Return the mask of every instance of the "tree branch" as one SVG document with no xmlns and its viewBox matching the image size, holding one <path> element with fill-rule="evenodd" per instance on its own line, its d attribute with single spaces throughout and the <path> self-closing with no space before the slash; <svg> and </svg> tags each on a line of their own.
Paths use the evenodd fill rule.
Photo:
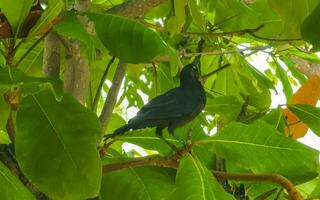
<svg viewBox="0 0 320 200">
<path fill-rule="evenodd" d="M 111 9 L 107 10 L 107 12 L 124 16 L 131 18 L 136 18 L 142 16 L 144 16 L 145 13 L 152 8 L 157 6 L 162 3 L 166 1 L 167 0 L 130 0 L 117 6 L 112 7 Z"/>
<path fill-rule="evenodd" d="M 99 118 L 100 120 L 102 131 L 104 132 L 108 124 L 115 105 L 122 81 L 125 75 L 127 64 L 120 61 L 119 62 L 115 74 L 113 78 L 111 87 L 109 91 L 101 113 Z"/>
<path fill-rule="evenodd" d="M 233 173 L 216 171 L 212 171 L 213 175 L 218 179 L 225 179 L 243 181 L 247 181 L 268 182 L 275 183 L 285 188 L 291 200 L 304 200 L 300 194 L 289 180 L 282 176 L 278 174 L 261 174 L 239 173 Z M 178 160 L 181 156 L 185 154 L 185 152 L 181 154 L 174 154 L 173 156 L 165 157 L 159 157 L 153 156 L 134 159 L 117 163 L 108 164 L 103 166 L 103 172 L 106 173 L 114 171 L 132 167 L 153 166 L 169 168 L 177 169 L 179 165 Z"/>
<path fill-rule="evenodd" d="M 264 50 L 269 48 L 272 46 L 266 45 L 265 46 L 261 46 L 251 47 L 243 49 L 228 50 L 224 51 L 220 51 L 206 52 L 189 53 L 182 52 L 182 56 L 187 57 L 192 57 L 200 55 L 204 56 L 215 55 L 222 55 L 226 54 L 239 53 L 247 51 L 256 50 Z"/>
<path fill-rule="evenodd" d="M 45 76 L 53 78 L 59 78 L 60 70 L 60 41 L 57 33 L 53 31 L 52 31 L 45 37 L 44 42 L 43 62 L 43 72 Z"/>
</svg>

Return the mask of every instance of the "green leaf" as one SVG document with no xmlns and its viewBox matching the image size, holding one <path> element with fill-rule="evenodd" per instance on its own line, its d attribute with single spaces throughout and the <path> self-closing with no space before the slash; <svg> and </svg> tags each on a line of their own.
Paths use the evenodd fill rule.
<svg viewBox="0 0 320 200">
<path fill-rule="evenodd" d="M 14 0 L 16 1 L 8 0 L 1 0 L 0 3 L 0 9 L 2 13 L 4 13 L 10 24 L 13 32 L 15 36 L 17 35 L 21 26 L 23 22 L 27 16 L 31 7 L 32 7 L 34 1 L 32 0 Z"/>
<path fill-rule="evenodd" d="M 192 0 L 188 0 L 188 3 L 191 15 L 193 19 L 197 25 L 200 29 L 200 30 L 205 31 L 206 29 L 206 23 L 204 19 L 204 17 L 201 13 L 201 10 L 197 4 L 197 1 Z"/>
<path fill-rule="evenodd" d="M 4 98 L 4 95 L 7 90 L 7 88 L 0 87 L 0 114 L 1 112 L 0 117 L 0 130 L 7 130 L 5 129 L 7 121 L 7 120 L 9 116 L 10 111 L 10 107 L 7 103 Z"/>
<path fill-rule="evenodd" d="M 293 76 L 298 80 L 301 85 L 307 82 L 308 79 L 307 79 L 305 75 L 303 75 L 295 66 L 294 60 L 293 62 L 289 57 L 283 56 L 278 57 L 284 62 L 290 71 Z"/>
<path fill-rule="evenodd" d="M 318 175 L 318 177 L 310 181 L 303 184 L 297 186 L 298 191 L 300 192 L 305 199 L 319 199 L 320 197 L 320 178 Z"/>
<path fill-rule="evenodd" d="M 287 72 L 285 71 L 275 58 L 274 59 L 274 64 L 276 68 L 276 74 L 278 78 L 279 78 L 281 82 L 283 87 L 283 91 L 286 97 L 288 103 L 290 101 L 293 94 L 293 91 L 291 85 L 289 81 Z"/>
<path fill-rule="evenodd" d="M 282 27 L 278 27 L 284 32 L 280 33 L 283 35 L 287 35 L 287 38 L 301 38 L 300 33 L 300 26 L 305 18 L 309 15 L 318 3 L 318 1 L 312 0 L 288 0 L 284 1 L 272 0 L 268 0 L 269 4 L 273 11 L 274 11 L 278 14 L 281 19 L 283 23 Z"/>
<path fill-rule="evenodd" d="M 111 116 L 110 120 L 108 124 L 108 126 L 105 132 L 106 133 L 111 133 L 118 128 L 127 123 L 125 121 L 120 115 L 113 113 Z"/>
<path fill-rule="evenodd" d="M 35 36 L 43 31 L 43 29 L 51 23 L 60 13 L 64 6 L 64 1 L 60 0 L 49 0 L 48 3 L 48 7 L 42 12 L 41 16 L 36 23 L 32 28 L 29 33 L 27 38 L 31 38 Z"/>
<path fill-rule="evenodd" d="M 303 39 L 312 44 L 314 49 L 319 50 L 320 46 L 320 26 L 319 28 L 318 23 L 320 20 L 320 2 L 317 7 L 313 10 L 311 14 L 307 17 L 305 19 L 301 25 L 301 34 L 303 38 Z"/>
<path fill-rule="evenodd" d="M 173 191 L 175 171 L 170 169 L 157 168 L 153 167 L 138 167 L 136 168 L 131 168 L 110 172 L 103 175 L 101 187 L 101 200 L 133 200 L 131 199 L 140 200 L 153 200 L 166 199 L 168 195 Z"/>
<path fill-rule="evenodd" d="M 274 83 L 270 80 L 261 72 L 250 64 L 248 62 L 247 64 L 248 68 L 252 75 L 256 78 L 259 83 L 260 84 L 264 85 L 266 88 L 274 90 L 276 93 L 276 89 Z"/>
<path fill-rule="evenodd" d="M 18 85 L 22 87 L 22 91 L 24 89 L 25 91 L 23 92 L 27 93 L 32 92 L 30 93 L 38 92 L 41 88 L 38 83 L 50 83 L 54 90 L 56 97 L 59 98 L 61 97 L 63 92 L 63 88 L 62 81 L 59 79 L 54 79 L 42 77 L 35 77 L 29 76 L 24 73 L 20 70 L 16 69 L 4 68 L 0 68 L 0 82 L 3 86 L 7 86 L 9 87 L 13 85 Z"/>
<path fill-rule="evenodd" d="M 209 112 L 211 114 L 218 114 L 224 118 L 225 118 L 230 121 L 235 120 L 238 116 L 241 111 L 242 105 L 242 103 L 234 96 L 220 96 L 222 97 L 218 97 L 211 99 L 207 99 L 206 107 L 205 110 Z"/>
<path fill-rule="evenodd" d="M 236 122 L 232 122 L 210 140 L 202 142 L 212 145 L 218 155 L 224 157 L 227 161 L 231 161 L 251 170 L 255 173 L 278 173 L 286 177 L 295 182 L 301 182 L 312 179 L 318 174 L 317 169 L 319 158 L 319 152 L 279 133 L 275 128 L 265 122 L 259 120 L 249 125 Z"/>
<path fill-rule="evenodd" d="M 128 63 L 142 63 L 149 62 L 153 60 L 158 56 L 172 56 L 173 52 L 161 38 L 158 34 L 139 23 L 130 19 L 118 16 L 107 14 L 94 14 L 92 13 L 87 15 L 95 24 L 96 31 L 98 36 L 107 49 L 111 52 L 111 54 L 117 57 L 121 60 Z"/>
<path fill-rule="evenodd" d="M 243 1 L 233 0 L 227 0 L 229 1 L 221 0 L 214 1 L 214 6 L 216 13 L 216 22 L 223 31 L 237 31 L 245 29 L 254 29 L 263 24 L 265 26 L 254 34 L 256 35 L 269 38 L 278 38 L 280 33 L 282 35 L 284 31 L 281 20 L 271 9 L 268 0 L 261 0 L 255 1 L 249 5 L 244 5 Z"/>
<path fill-rule="evenodd" d="M 34 200 L 36 199 L 32 194 L 20 181 L 16 176 L 12 174 L 8 168 L 0 161 L 0 199 L 5 200 Z"/>
<path fill-rule="evenodd" d="M 171 33 L 170 34 L 174 35 L 180 33 L 184 25 L 186 20 L 185 7 L 187 4 L 187 0 L 176 0 L 173 2 L 174 6 L 174 16 L 170 17 L 166 22 L 166 30 Z"/>
<path fill-rule="evenodd" d="M 245 90 L 243 92 L 246 98 L 247 96 L 248 100 L 248 104 L 255 107 L 256 108 L 260 111 L 264 111 L 268 110 L 271 103 L 271 95 L 269 89 L 264 86 L 263 84 L 258 84 L 256 85 L 255 86 L 253 81 L 243 76 L 239 76 L 241 83 Z"/>
<path fill-rule="evenodd" d="M 40 43 L 30 51 L 26 57 L 22 60 L 18 67 L 20 70 L 29 75 L 34 76 L 42 76 L 43 74 L 42 66 L 43 64 L 43 57 L 44 47 L 43 43 Z M 20 45 L 15 55 L 16 58 L 21 58 L 30 48 L 36 41 L 36 39 L 29 39 L 31 40 L 27 40 Z"/>
<path fill-rule="evenodd" d="M 212 200 L 230 200 L 234 199 L 231 194 L 228 194 L 222 187 L 214 177 L 212 173 L 196 158 L 189 154 L 179 160 L 180 162 L 176 177 L 175 188 L 173 194 L 168 199 L 180 199 L 197 200 L 201 199 Z"/>
<path fill-rule="evenodd" d="M 275 127 L 279 132 L 284 133 L 285 127 L 285 119 L 283 117 L 283 113 L 281 108 L 276 108 L 278 109 L 272 109 L 271 112 L 270 112 L 262 117 L 261 120 L 262 120 Z"/>
<path fill-rule="evenodd" d="M 55 30 L 60 34 L 66 37 L 68 37 L 79 40 L 85 44 L 83 48 L 87 53 L 87 54 L 91 59 L 95 58 L 95 47 L 103 51 L 105 51 L 105 49 L 103 45 L 96 35 L 90 34 L 87 31 L 83 25 L 79 20 L 76 14 L 75 13 L 70 11 L 66 13 L 62 21 L 58 24 L 54 26 L 54 30 Z"/>
<path fill-rule="evenodd" d="M 17 131 L 15 145 L 17 159 L 22 170 L 29 180 L 39 189 L 53 199 L 84 199 L 96 196 L 99 192 L 101 177 L 101 163 L 98 152 L 96 148 L 98 143 L 101 139 L 101 133 L 99 121 L 96 115 L 92 112 L 88 110 L 70 96 L 65 95 L 59 103 L 49 91 L 44 91 L 37 94 L 30 95 L 24 98 L 21 103 L 17 115 Z"/>
<path fill-rule="evenodd" d="M 288 108 L 304 123 L 309 126 L 312 131 L 319 136 L 320 136 L 320 108 L 315 107 L 310 105 L 304 104 L 297 104 L 293 105 L 288 105 Z"/>
</svg>

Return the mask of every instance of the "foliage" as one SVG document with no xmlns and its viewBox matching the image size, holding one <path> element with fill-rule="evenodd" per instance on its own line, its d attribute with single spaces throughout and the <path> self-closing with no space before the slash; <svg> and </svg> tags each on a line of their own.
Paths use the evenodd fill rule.
<svg viewBox="0 0 320 200">
<path fill-rule="evenodd" d="M 71 9 L 78 1 L 57 0 L 41 1 L 21 0 L 17 1 L 1 0 L 0 9 L 0 199 L 34 199 L 39 198 L 52 199 L 85 199 L 97 197 L 101 199 L 239 199 L 241 195 L 254 199 L 263 196 L 267 199 L 284 199 L 291 194 L 279 189 L 281 185 L 270 184 L 265 180 L 252 179 L 255 183 L 238 179 L 225 181 L 214 174 L 219 167 L 229 173 L 278 174 L 288 179 L 305 198 L 320 198 L 319 163 L 319 152 L 295 139 L 304 137 L 310 128 L 320 142 L 320 108 L 316 106 L 320 96 L 319 59 L 315 51 L 319 50 L 319 16 L 320 2 L 313 0 L 280 1 L 272 0 L 202 0 L 198 1 L 186 0 L 163 1 L 160 5 L 139 5 L 139 13 L 116 10 L 117 6 L 130 10 L 131 1 L 113 0 L 92 0 L 87 11 Z M 153 98 L 179 85 L 179 72 L 182 66 L 191 62 L 201 53 L 200 79 L 206 92 L 207 102 L 205 109 L 191 122 L 176 130 L 175 137 L 164 130 L 164 136 L 171 143 L 182 149 L 182 153 L 175 154 L 160 138 L 156 137 L 154 128 L 132 131 L 104 143 L 103 135 L 112 133 L 134 115 L 135 111 Z M 80 48 L 75 54 L 85 55 L 90 67 L 87 101 L 81 104 L 63 88 L 63 82 L 70 81 L 64 72 L 70 64 L 68 60 L 70 50 L 68 46 L 70 41 L 78 41 Z M 43 39 L 54 30 L 58 35 L 60 72 L 59 77 L 47 77 L 43 75 L 44 61 L 48 57 Z M 97 117 L 106 109 L 104 105 L 119 67 L 118 63 L 128 63 L 127 70 L 114 108 L 106 107 L 113 110 L 106 130 L 101 130 L 103 121 Z M 138 162 L 151 158 L 162 162 L 149 162 L 136 168 Z M 274 106 L 278 94 L 284 94 L 283 104 Z M 202 52 L 197 52 L 197 45 L 200 39 L 205 40 Z M 116 166 L 113 171 L 103 171 L 105 166 Z M 115 56 L 117 61 L 107 64 Z M 128 143 L 136 146 L 129 149 Z M 225 164 L 220 166 L 222 158 Z M 187 140 L 187 145 L 180 140 Z"/>
</svg>

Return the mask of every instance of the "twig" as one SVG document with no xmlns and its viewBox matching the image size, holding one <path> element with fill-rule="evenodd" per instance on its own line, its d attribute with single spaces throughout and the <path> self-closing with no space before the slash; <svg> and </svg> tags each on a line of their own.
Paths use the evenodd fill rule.
<svg viewBox="0 0 320 200">
<path fill-rule="evenodd" d="M 119 62 L 119 63 L 116 70 L 115 75 L 114 75 L 111 87 L 109 91 L 106 99 L 101 113 L 99 118 L 100 120 L 102 131 L 104 132 L 108 124 L 115 105 L 122 81 L 125 75 L 127 64 L 120 61 Z"/>
<path fill-rule="evenodd" d="M 297 38 L 285 39 L 279 39 L 267 38 L 260 36 L 257 35 L 253 32 L 248 32 L 248 34 L 255 38 L 268 41 L 298 41 L 302 40 L 301 38 Z"/>
<path fill-rule="evenodd" d="M 228 64 L 226 64 L 219 68 L 207 74 L 202 76 L 203 78 L 207 78 L 214 74 L 218 73 L 220 71 L 230 66 L 229 62 Z"/>
<path fill-rule="evenodd" d="M 113 56 L 110 61 L 109 61 L 107 66 L 103 74 L 99 84 L 98 87 L 97 91 L 94 98 L 92 105 L 92 109 L 95 111 L 97 108 L 97 104 L 98 106 L 99 99 L 103 85 L 104 84 L 109 70 L 115 59 L 115 56 Z"/>
<path fill-rule="evenodd" d="M 39 43 L 44 39 L 49 32 L 51 32 L 52 29 L 51 29 L 44 34 L 30 47 L 20 58 L 15 64 L 14 67 L 16 68 L 23 60 Z"/>
<path fill-rule="evenodd" d="M 228 32 L 216 33 L 208 32 L 210 33 L 196 32 L 184 32 L 181 34 L 188 35 L 196 35 L 201 36 L 214 37 L 231 36 L 247 34 L 251 34 L 251 33 L 259 31 L 264 26 L 263 24 L 253 29 L 246 29 L 235 31 Z"/>
<path fill-rule="evenodd" d="M 245 51 L 256 50 L 262 50 L 270 48 L 272 46 L 266 45 L 268 46 L 261 46 L 251 47 L 243 49 L 228 50 L 224 51 L 220 51 L 206 52 L 190 53 L 188 53 L 182 52 L 182 56 L 187 57 L 192 57 L 200 55 L 204 56 L 215 55 L 220 55 L 236 53 L 240 53 Z"/>
</svg>

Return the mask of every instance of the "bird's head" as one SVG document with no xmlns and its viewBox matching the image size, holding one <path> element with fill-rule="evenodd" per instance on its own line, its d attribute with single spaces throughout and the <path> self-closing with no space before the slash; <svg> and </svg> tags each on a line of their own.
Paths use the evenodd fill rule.
<svg viewBox="0 0 320 200">
<path fill-rule="evenodd" d="M 198 81 L 199 77 L 199 64 L 200 56 L 199 58 L 197 57 L 193 62 L 185 66 L 182 70 L 180 74 L 180 84 L 183 85 L 184 85 Z"/>
</svg>

